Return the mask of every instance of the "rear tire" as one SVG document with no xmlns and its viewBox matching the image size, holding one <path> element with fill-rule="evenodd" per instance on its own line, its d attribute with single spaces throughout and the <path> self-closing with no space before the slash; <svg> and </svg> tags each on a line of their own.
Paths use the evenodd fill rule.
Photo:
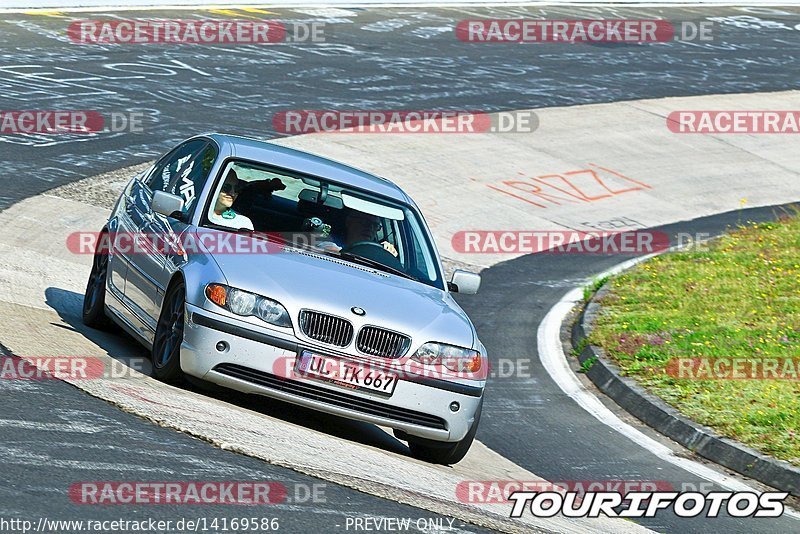
<svg viewBox="0 0 800 534">
<path fill-rule="evenodd" d="M 82 320 L 84 324 L 92 328 L 104 330 L 109 330 L 113 323 L 106 315 L 105 310 L 106 283 L 108 274 L 110 243 L 108 232 L 102 232 L 99 237 L 93 259 L 93 263 L 84 296 L 82 311 Z"/>
<path fill-rule="evenodd" d="M 183 339 L 185 306 L 185 287 L 182 280 L 171 285 L 168 290 L 163 303 L 156 330 L 152 351 L 153 375 L 159 380 L 171 383 L 177 383 L 182 381 L 184 376 L 180 366 L 180 350 Z"/>
<path fill-rule="evenodd" d="M 455 464 L 462 460 L 469 450 L 474 440 L 478 427 L 482 411 L 483 399 L 482 399 L 476 412 L 474 421 L 466 436 L 461 441 L 455 442 L 438 442 L 409 436 L 408 443 L 413 457 L 431 463 L 449 465 Z"/>
</svg>

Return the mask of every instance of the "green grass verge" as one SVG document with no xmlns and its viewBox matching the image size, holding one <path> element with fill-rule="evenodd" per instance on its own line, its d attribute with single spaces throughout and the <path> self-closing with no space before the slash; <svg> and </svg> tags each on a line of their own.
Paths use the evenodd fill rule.
<svg viewBox="0 0 800 534">
<path fill-rule="evenodd" d="M 800 218 L 796 217 L 739 228 L 707 246 L 657 257 L 607 282 L 610 292 L 601 302 L 602 306 L 595 328 L 590 337 L 591 343 L 604 348 L 626 375 L 634 377 L 651 391 L 692 419 L 713 428 L 719 433 L 773 456 L 800 466 L 800 380 L 748 379 L 706 380 L 679 378 L 667 371 L 668 362 L 675 358 L 708 358 L 710 363 L 722 358 L 748 358 L 760 361 L 800 357 Z"/>
</svg>

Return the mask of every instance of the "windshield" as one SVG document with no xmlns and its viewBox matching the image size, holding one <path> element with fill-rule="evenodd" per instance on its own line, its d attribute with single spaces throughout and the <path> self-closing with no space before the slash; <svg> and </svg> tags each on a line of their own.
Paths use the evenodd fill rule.
<svg viewBox="0 0 800 534">
<path fill-rule="evenodd" d="M 443 282 L 432 246 L 416 212 L 408 206 L 381 197 L 315 178 L 296 175 L 247 162 L 233 160 L 227 163 L 214 186 L 203 221 L 203 226 L 234 231 L 254 231 L 280 235 L 288 243 L 301 247 L 309 247 L 318 252 L 338 256 L 346 260 L 367 265 L 443 289 Z"/>
</svg>

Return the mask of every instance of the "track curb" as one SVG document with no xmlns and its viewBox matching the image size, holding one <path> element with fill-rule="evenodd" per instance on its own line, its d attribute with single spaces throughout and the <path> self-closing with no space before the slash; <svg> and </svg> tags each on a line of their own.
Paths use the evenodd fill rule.
<svg viewBox="0 0 800 534">
<path fill-rule="evenodd" d="M 618 366 L 610 360 L 603 349 L 588 343 L 587 338 L 591 331 L 600 308 L 598 299 L 608 293 L 608 289 L 604 287 L 592 295 L 588 302 L 581 306 L 580 314 L 571 329 L 571 342 L 574 350 L 581 348 L 578 357 L 581 364 L 589 366 L 585 374 L 600 390 L 628 412 L 655 430 L 679 443 L 696 454 L 743 475 L 795 496 L 800 496 L 800 469 L 785 461 L 772 458 L 742 444 L 719 435 L 712 429 L 692 421 L 664 401 L 649 392 L 632 379 L 622 375 Z"/>
</svg>

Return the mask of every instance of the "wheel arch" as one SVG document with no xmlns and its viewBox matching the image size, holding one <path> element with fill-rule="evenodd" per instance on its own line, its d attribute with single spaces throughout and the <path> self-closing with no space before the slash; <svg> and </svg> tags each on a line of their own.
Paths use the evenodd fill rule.
<svg viewBox="0 0 800 534">
<path fill-rule="evenodd" d="M 170 280 L 165 289 L 164 298 L 166 298 L 166 295 L 179 283 L 183 283 L 185 289 L 187 287 L 186 278 L 182 270 L 176 270 L 173 274 Z M 164 303 L 162 298 L 161 308 L 163 308 Z M 186 289 L 183 290 L 186 291 Z"/>
</svg>

